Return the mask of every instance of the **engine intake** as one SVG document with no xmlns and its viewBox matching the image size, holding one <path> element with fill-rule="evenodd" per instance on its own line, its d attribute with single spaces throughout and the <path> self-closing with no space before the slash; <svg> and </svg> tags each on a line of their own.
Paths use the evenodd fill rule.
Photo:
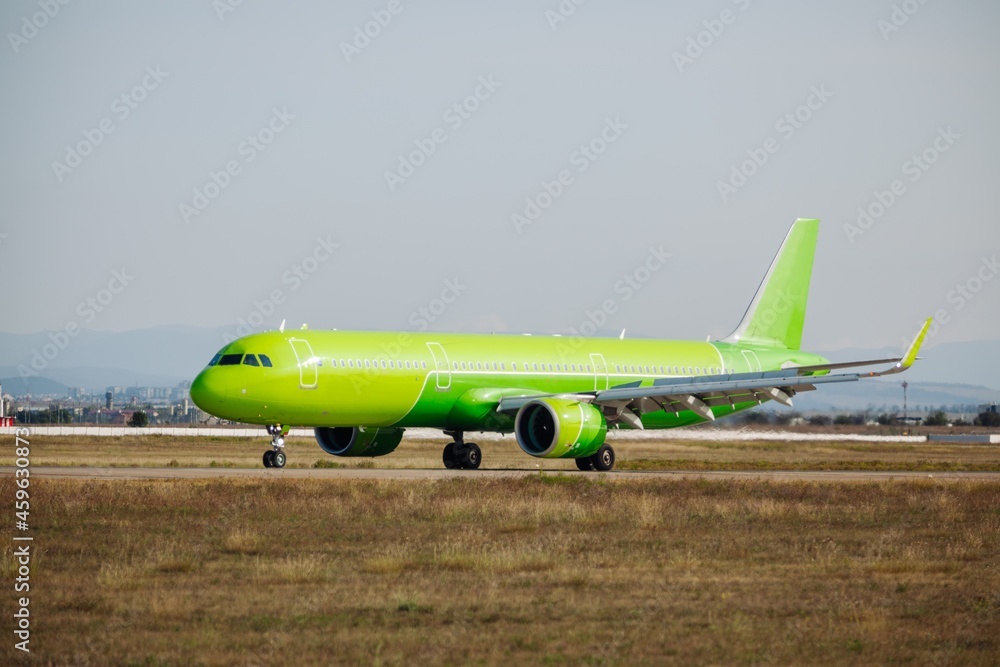
<svg viewBox="0 0 1000 667">
<path fill-rule="evenodd" d="M 515 433 L 518 444 L 529 455 L 544 458 L 579 458 L 595 454 L 605 440 L 607 429 L 607 422 L 600 410 L 589 404 L 569 399 L 551 398 L 540 398 L 528 402 L 518 410 L 515 420 Z"/>
<path fill-rule="evenodd" d="M 404 429 L 398 428 L 336 427 L 320 427 L 315 429 L 315 436 L 322 450 L 331 455 L 342 457 L 372 457 L 386 455 L 395 450 L 401 441 Z"/>
</svg>

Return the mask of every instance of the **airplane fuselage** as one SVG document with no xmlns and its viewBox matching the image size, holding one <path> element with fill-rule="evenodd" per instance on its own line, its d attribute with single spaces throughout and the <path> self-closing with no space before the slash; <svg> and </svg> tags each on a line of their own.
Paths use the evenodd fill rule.
<svg viewBox="0 0 1000 667">
<path fill-rule="evenodd" d="M 722 342 L 673 341 L 555 336 L 382 332 L 288 331 L 253 334 L 229 343 L 193 382 L 191 392 L 199 406 L 218 417 L 248 423 L 324 427 L 428 427 L 456 430 L 511 431 L 514 425 L 511 415 L 490 414 L 499 396 L 592 392 L 635 383 L 647 383 L 660 378 L 713 376 L 825 363 L 825 358 L 802 351 L 746 347 Z M 643 418 L 646 428 L 667 428 L 705 421 L 690 411 L 660 412 Z M 759 404 L 756 400 L 714 410 L 718 416 Z M 272 366 L 263 366 L 262 354 Z"/>
</svg>

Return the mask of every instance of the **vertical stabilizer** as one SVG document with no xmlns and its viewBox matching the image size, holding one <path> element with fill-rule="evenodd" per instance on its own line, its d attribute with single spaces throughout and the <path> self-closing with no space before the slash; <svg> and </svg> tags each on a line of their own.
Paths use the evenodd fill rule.
<svg viewBox="0 0 1000 667">
<path fill-rule="evenodd" d="M 739 326 L 725 341 L 729 343 L 788 349 L 800 349 L 819 223 L 818 219 L 798 219 L 793 224 L 758 289 Z"/>
</svg>

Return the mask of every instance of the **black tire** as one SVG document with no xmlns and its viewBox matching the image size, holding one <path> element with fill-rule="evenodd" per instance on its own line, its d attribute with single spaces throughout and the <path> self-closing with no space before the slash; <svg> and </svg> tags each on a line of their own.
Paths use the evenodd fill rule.
<svg viewBox="0 0 1000 667">
<path fill-rule="evenodd" d="M 475 443 L 467 443 L 465 446 L 460 459 L 463 469 L 477 469 L 480 467 L 482 460 L 482 455 L 480 447 Z"/>
<path fill-rule="evenodd" d="M 578 469 L 582 471 L 590 471 L 594 469 L 592 457 L 583 457 L 575 459 L 575 462 Z"/>
<path fill-rule="evenodd" d="M 263 464 L 265 468 L 269 468 L 274 467 L 274 450 L 267 450 L 263 455 Z"/>
<path fill-rule="evenodd" d="M 610 445 L 604 444 L 592 458 L 593 463 L 595 470 L 607 472 L 613 469 L 615 461 L 615 455 L 614 451 Z"/>
<path fill-rule="evenodd" d="M 284 468 L 286 461 L 286 456 L 284 452 L 279 450 L 273 452 L 272 463 L 274 468 Z"/>
<path fill-rule="evenodd" d="M 456 451 L 456 443 L 453 442 L 446 445 L 443 451 L 442 458 L 444 464 L 447 469 L 455 469 L 460 467 Z"/>
</svg>

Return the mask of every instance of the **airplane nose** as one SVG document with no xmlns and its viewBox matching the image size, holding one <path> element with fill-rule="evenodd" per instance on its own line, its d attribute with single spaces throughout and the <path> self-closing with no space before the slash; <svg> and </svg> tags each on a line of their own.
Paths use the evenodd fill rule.
<svg viewBox="0 0 1000 667">
<path fill-rule="evenodd" d="M 213 368 L 206 368 L 192 382 L 190 389 L 190 394 L 193 402 L 201 409 L 206 412 L 212 413 L 212 409 L 218 407 L 226 398 L 226 386 L 220 374 L 215 372 Z"/>
</svg>

